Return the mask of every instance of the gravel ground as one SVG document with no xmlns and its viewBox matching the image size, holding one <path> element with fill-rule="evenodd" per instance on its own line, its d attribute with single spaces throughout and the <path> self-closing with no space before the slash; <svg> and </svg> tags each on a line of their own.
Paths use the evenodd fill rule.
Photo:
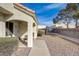
<svg viewBox="0 0 79 59">
<path fill-rule="evenodd" d="M 7 37 L 3 38 L 0 37 L 0 56 L 11 56 L 13 53 L 17 48 L 18 44 L 18 40 L 15 38 L 5 38 Z"/>
<path fill-rule="evenodd" d="M 76 44 L 61 38 L 60 38 L 55 35 L 50 36 L 52 35 L 45 35 L 41 37 L 40 38 L 40 39 L 44 39 L 46 42 L 51 55 L 52 56 L 79 56 L 79 45 Z"/>
</svg>

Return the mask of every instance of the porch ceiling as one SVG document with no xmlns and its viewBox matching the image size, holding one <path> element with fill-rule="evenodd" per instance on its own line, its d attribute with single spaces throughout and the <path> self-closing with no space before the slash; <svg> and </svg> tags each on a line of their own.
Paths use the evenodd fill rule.
<svg viewBox="0 0 79 59">
<path fill-rule="evenodd" d="M 1 14 L 5 17 L 3 18 L 8 18 L 14 14 L 9 11 L 1 7 L 0 8 L 0 14 Z"/>
<path fill-rule="evenodd" d="M 17 22 L 21 24 L 22 23 L 28 23 L 28 22 L 16 19 L 12 19 L 14 20 L 10 20 L 7 22 Z"/>
<path fill-rule="evenodd" d="M 28 22 L 30 22 L 28 21 L 33 19 L 31 17 L 27 17 L 27 16 L 23 14 L 17 14 L 19 13 L 15 14 L 8 19 L 7 21 L 19 21 Z"/>
</svg>

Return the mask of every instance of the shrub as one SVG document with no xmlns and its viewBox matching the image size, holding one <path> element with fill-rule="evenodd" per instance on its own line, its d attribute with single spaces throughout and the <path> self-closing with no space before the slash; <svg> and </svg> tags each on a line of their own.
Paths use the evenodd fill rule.
<svg viewBox="0 0 79 59">
<path fill-rule="evenodd" d="M 43 32 L 42 34 L 42 31 L 38 31 L 38 36 L 42 36 Z"/>
<path fill-rule="evenodd" d="M 10 38 L 6 37 L 4 38 L 0 38 L 0 55 L 5 56 L 9 56 L 13 54 L 13 53 L 17 48 L 18 44 L 18 40 L 15 38 Z"/>
</svg>

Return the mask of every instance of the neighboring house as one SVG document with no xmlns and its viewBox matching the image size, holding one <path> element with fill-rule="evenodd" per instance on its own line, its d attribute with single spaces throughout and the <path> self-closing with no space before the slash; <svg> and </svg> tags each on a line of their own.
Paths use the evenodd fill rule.
<svg viewBox="0 0 79 59">
<path fill-rule="evenodd" d="M 58 21 L 57 23 L 53 24 L 56 28 L 67 28 L 67 21 L 68 23 L 68 28 L 75 28 L 76 27 L 75 24 L 75 19 L 72 18 L 68 19 L 68 22 L 65 18 L 63 19 Z"/>
<path fill-rule="evenodd" d="M 33 45 L 33 39 L 36 39 L 37 37 L 37 21 L 35 15 L 35 11 L 32 10 L 26 7 L 25 7 L 22 5 L 18 3 L 0 3 L 0 37 L 19 37 L 17 38 L 21 37 L 19 38 L 25 38 L 27 36 L 28 47 L 32 47 Z"/>
<path fill-rule="evenodd" d="M 55 24 L 55 27 L 58 28 L 67 28 L 67 25 L 62 23 L 60 24 Z M 73 24 L 69 24 L 69 28 L 75 28 L 75 25 Z"/>
<path fill-rule="evenodd" d="M 60 24 L 54 24 L 55 26 L 55 28 L 66 28 L 68 27 L 64 24 L 62 23 Z"/>
</svg>

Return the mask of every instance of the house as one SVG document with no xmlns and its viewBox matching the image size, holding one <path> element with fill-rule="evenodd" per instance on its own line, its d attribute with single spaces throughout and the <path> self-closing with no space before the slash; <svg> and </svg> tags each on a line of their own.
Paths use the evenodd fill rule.
<svg viewBox="0 0 79 59">
<path fill-rule="evenodd" d="M 28 47 L 32 47 L 33 45 L 33 39 L 36 39 L 37 37 L 37 30 L 38 32 L 37 27 L 37 21 L 35 15 L 35 11 L 32 10 L 26 7 L 25 7 L 22 5 L 18 3 L 0 3 L 0 37 L 15 37 L 19 38 L 20 37 L 22 39 L 26 37 L 27 35 L 27 39 Z"/>
<path fill-rule="evenodd" d="M 61 21 L 59 22 L 61 23 L 58 23 L 54 24 L 56 28 L 67 28 L 67 24 L 66 24 Z M 76 23 L 72 22 L 68 24 L 68 27 L 71 28 L 75 28 L 75 24 Z"/>
</svg>

